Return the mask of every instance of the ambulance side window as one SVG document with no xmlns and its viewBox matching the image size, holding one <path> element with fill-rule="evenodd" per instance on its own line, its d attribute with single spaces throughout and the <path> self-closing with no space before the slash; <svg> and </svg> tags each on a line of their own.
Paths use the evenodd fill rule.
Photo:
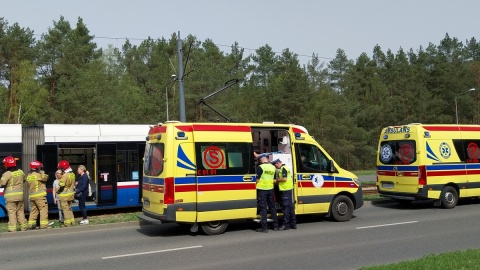
<svg viewBox="0 0 480 270">
<path fill-rule="evenodd" d="M 195 143 L 197 166 L 197 176 L 220 175 L 230 175 L 249 174 L 251 169 L 253 166 L 253 154 L 252 156 L 253 147 L 252 143 L 214 142 Z"/>
<path fill-rule="evenodd" d="M 453 142 L 460 160 L 461 162 L 468 163 L 480 163 L 480 140 L 471 140 L 465 139 L 463 140 L 454 140 Z"/>
<path fill-rule="evenodd" d="M 297 160 L 296 160 L 298 172 L 303 173 L 327 172 L 327 165 L 328 161 L 326 157 L 323 153 L 317 146 L 308 144 L 296 144 L 295 148 Z"/>
</svg>

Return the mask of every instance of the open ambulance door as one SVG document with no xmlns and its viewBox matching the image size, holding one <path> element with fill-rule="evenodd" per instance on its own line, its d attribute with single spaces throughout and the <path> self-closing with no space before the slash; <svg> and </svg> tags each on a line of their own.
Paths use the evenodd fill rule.
<svg viewBox="0 0 480 270">
<path fill-rule="evenodd" d="M 97 187 L 96 200 L 98 205 L 112 204 L 116 204 L 117 200 L 117 182 L 116 153 L 117 151 L 116 144 L 106 144 L 102 143 L 96 145 L 96 153 L 95 168 L 97 183 L 96 182 Z"/>
</svg>

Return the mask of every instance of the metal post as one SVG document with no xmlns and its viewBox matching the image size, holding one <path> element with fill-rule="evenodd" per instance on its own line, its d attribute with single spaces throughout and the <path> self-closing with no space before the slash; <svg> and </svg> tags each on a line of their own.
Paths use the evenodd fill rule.
<svg viewBox="0 0 480 270">
<path fill-rule="evenodd" d="M 457 126 L 459 124 L 458 115 L 458 103 L 457 98 L 461 95 L 468 93 L 472 91 L 476 91 L 476 89 L 474 88 L 472 88 L 468 90 L 459 94 L 455 97 L 455 110 L 456 118 L 456 122 Z"/>
<path fill-rule="evenodd" d="M 182 41 L 180 37 L 180 31 L 178 31 L 177 44 L 178 66 L 178 76 L 177 76 L 179 84 L 179 111 L 180 121 L 182 122 L 186 122 L 185 103 L 184 89 L 183 80 L 183 69 L 182 48 Z"/>
<path fill-rule="evenodd" d="M 168 83 L 165 88 L 166 102 L 166 120 L 169 121 L 169 112 L 168 97 Z"/>
</svg>

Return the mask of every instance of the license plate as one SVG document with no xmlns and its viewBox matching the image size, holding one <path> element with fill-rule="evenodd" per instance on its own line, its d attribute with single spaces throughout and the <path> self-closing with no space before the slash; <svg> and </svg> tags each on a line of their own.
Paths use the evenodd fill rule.
<svg viewBox="0 0 480 270">
<path fill-rule="evenodd" d="M 392 183 L 382 183 L 382 187 L 384 188 L 393 189 L 394 188 L 394 184 Z"/>
</svg>

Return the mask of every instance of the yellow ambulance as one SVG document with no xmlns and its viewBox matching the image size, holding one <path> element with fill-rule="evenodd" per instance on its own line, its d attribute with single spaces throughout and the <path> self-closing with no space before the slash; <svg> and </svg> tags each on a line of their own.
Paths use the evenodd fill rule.
<svg viewBox="0 0 480 270">
<path fill-rule="evenodd" d="M 400 126 L 392 126 L 384 128 L 380 135 L 377 156 L 377 187 L 379 194 L 392 198 L 403 204 L 407 204 L 414 200 L 433 199 L 436 206 L 442 206 L 446 208 L 454 208 L 457 204 L 459 198 L 480 196 L 480 165 L 479 161 L 480 153 L 480 125 L 446 125 L 420 124 L 416 123 Z"/>
<path fill-rule="evenodd" d="M 270 161 L 278 158 L 291 169 L 294 177 L 294 205 L 297 215 L 320 213 L 326 214 L 338 221 L 347 221 L 352 217 L 354 209 L 360 208 L 363 204 L 361 185 L 354 174 L 341 168 L 302 126 L 287 124 L 261 123 L 188 123 L 171 121 L 152 126 L 147 137 L 144 159 L 143 188 L 143 213 L 140 218 L 147 221 L 159 223 L 175 222 L 189 225 L 192 232 L 196 232 L 199 228 L 208 235 L 222 234 L 226 229 L 230 220 L 246 219 L 251 220 L 259 218 L 257 210 L 256 175 L 256 161 L 254 153 L 270 153 L 269 157 Z"/>
</svg>

